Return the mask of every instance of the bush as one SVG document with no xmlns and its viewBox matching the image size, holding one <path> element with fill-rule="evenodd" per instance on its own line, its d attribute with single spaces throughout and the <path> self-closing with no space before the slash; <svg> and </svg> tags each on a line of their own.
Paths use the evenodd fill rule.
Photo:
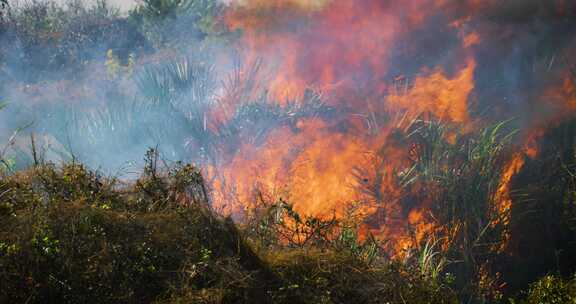
<svg viewBox="0 0 576 304">
<path fill-rule="evenodd" d="M 1 183 L 4 190 L 0 207 L 0 276 L 3 283 L 0 289 L 0 302 L 19 302 L 40 303 L 51 302 L 84 303 L 97 299 L 102 303 L 135 303 L 149 302 L 169 294 L 173 287 L 185 283 L 196 292 L 208 289 L 225 287 L 238 300 L 249 294 L 253 298 L 258 296 L 255 288 L 246 281 L 236 284 L 231 275 L 258 278 L 253 265 L 258 264 L 249 248 L 243 245 L 234 227 L 211 213 L 207 208 L 206 201 L 199 201 L 194 193 L 202 181 L 192 166 L 181 166 L 162 178 L 145 175 L 132 187 L 121 188 L 114 179 L 107 179 L 76 164 L 68 164 L 59 169 L 51 165 L 44 165 L 4 178 Z"/>
<path fill-rule="evenodd" d="M 576 276 L 568 280 L 551 275 L 547 275 L 531 285 L 526 299 L 521 303 L 528 304 L 538 304 L 542 303 L 553 304 L 563 304 L 576 303 Z"/>
<path fill-rule="evenodd" d="M 214 31 L 216 17 L 223 5 L 218 1 L 212 0 L 143 0 L 140 5 L 130 12 L 130 20 L 139 27 L 146 36 L 153 42 L 156 47 L 175 46 L 182 43 L 187 44 L 191 41 L 200 41 L 210 33 Z"/>
<path fill-rule="evenodd" d="M 65 7 L 52 2 L 38 1 L 30 1 L 17 6 L 12 6 L 7 12 L 5 18 L 0 19 L 0 62 L 6 64 L 7 71 L 17 80 L 28 82 L 51 79 L 63 72 L 74 72 L 83 67 L 92 60 L 105 58 L 107 50 L 113 50 L 125 63 L 131 53 L 140 53 L 150 50 L 150 46 L 145 37 L 139 33 L 138 29 L 124 18 L 120 16 L 118 11 L 110 6 L 104 1 L 99 1 L 91 7 L 87 7 L 80 1 L 69 1 Z"/>
</svg>

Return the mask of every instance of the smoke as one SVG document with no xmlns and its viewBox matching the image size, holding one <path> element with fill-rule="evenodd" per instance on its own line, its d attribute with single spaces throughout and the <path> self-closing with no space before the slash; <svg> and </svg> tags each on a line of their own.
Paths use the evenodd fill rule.
<svg viewBox="0 0 576 304">
<path fill-rule="evenodd" d="M 21 153 L 22 150 L 30 152 L 30 140 L 27 134 L 34 133 L 49 162 L 76 159 L 86 162 L 89 166 L 111 172 L 124 168 L 126 163 L 140 160 L 148 147 L 157 147 L 172 159 L 184 159 L 183 153 L 175 153 L 185 145 L 186 138 L 179 134 L 189 122 L 183 116 L 188 115 L 187 110 L 173 108 L 185 98 L 180 96 L 169 104 L 161 105 L 145 93 L 138 83 L 144 74 L 168 62 L 184 62 L 191 65 L 189 69 L 202 70 L 211 65 L 206 55 L 190 55 L 204 47 L 203 53 L 209 53 L 209 46 L 201 40 L 200 30 L 189 26 L 194 17 L 181 16 L 151 24 L 145 12 L 134 11 L 130 17 L 126 17 L 108 3 L 100 1 L 88 6 L 80 1 L 68 1 L 64 5 L 52 2 L 32 1 L 11 4 L 10 9 L 0 28 L 0 99 L 10 104 L 2 113 L 2 137 L 5 143 L 17 128 L 27 126 L 14 144 L 11 157 L 18 158 L 17 164 L 22 167 L 30 163 L 29 153 Z M 163 31 L 174 41 L 185 39 L 182 45 L 192 44 L 173 53 L 161 53 L 178 45 L 157 46 L 156 34 Z M 193 95 L 199 91 L 188 88 L 178 88 L 190 94 L 186 99 L 194 104 Z M 187 79 L 193 85 L 205 85 L 194 79 Z M 200 75 L 202 81 L 210 81 L 210 75 Z"/>
<path fill-rule="evenodd" d="M 0 34 L 0 97 L 11 105 L 0 113 L 2 137 L 7 138 L 15 127 L 35 123 L 22 133 L 36 132 L 49 160 L 77 159 L 109 173 L 124 169 L 126 164 L 139 161 L 148 147 L 158 147 L 166 159 L 193 162 L 204 168 L 213 189 L 215 205 L 239 215 L 256 194 L 294 197 L 300 211 L 319 214 L 338 208 L 346 201 L 363 200 L 353 173 L 374 164 L 374 154 L 388 152 L 384 171 L 390 174 L 402 164 L 401 143 L 391 140 L 394 128 L 404 115 L 415 117 L 424 113 L 468 132 L 498 121 L 516 117 L 515 126 L 527 134 L 516 141 L 520 146 L 532 131 L 573 113 L 566 81 L 575 62 L 571 55 L 576 48 L 576 5 L 568 1 L 304 1 L 221 1 L 210 18 L 198 17 L 198 9 L 184 16 L 166 17 L 153 23 L 143 13 L 136 18 L 126 18 L 105 4 L 86 8 L 76 3 L 65 9 L 45 3 L 31 3 L 14 12 L 3 24 Z M 23 136 L 15 146 L 16 151 L 29 149 L 28 137 Z M 391 200 L 396 189 L 387 184 L 380 189 Z M 22 164 L 31 161 L 16 152 Z"/>
</svg>

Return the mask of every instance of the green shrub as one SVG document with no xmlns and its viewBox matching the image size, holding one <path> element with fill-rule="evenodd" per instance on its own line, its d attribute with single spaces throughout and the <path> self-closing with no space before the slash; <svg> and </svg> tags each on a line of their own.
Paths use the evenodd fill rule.
<svg viewBox="0 0 576 304">
<path fill-rule="evenodd" d="M 184 285 L 195 292 L 215 288 L 227 288 L 228 293 L 239 299 L 256 293 L 248 281 L 235 284 L 232 274 L 242 277 L 256 277 L 253 264 L 259 263 L 248 247 L 243 245 L 235 228 L 209 211 L 204 197 L 195 195 L 202 181 L 193 166 L 182 166 L 175 168 L 167 175 L 145 175 L 132 187 L 121 187 L 116 180 L 103 177 L 77 164 L 70 164 L 59 168 L 52 165 L 41 165 L 24 172 L 17 173 L 2 180 L 3 192 L 0 211 L 0 302 L 44 303 L 49 302 L 84 303 L 97 299 L 101 303 L 142 303 L 168 296 L 175 286 Z M 164 203 L 160 209 L 159 200 Z"/>
<path fill-rule="evenodd" d="M 565 304 L 576 303 L 576 277 L 571 279 L 564 279 L 551 275 L 547 275 L 531 285 L 526 299 L 520 303 L 529 304 Z"/>
</svg>

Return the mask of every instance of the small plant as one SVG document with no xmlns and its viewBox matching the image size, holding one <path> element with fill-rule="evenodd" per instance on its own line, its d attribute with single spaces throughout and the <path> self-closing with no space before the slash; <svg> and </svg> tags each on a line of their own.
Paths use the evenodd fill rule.
<svg viewBox="0 0 576 304">
<path fill-rule="evenodd" d="M 553 275 L 547 275 L 531 285 L 526 299 L 519 303 L 526 304 L 538 304 L 542 303 L 553 304 L 571 304 L 576 303 L 576 278 L 573 278 L 566 280 Z"/>
<path fill-rule="evenodd" d="M 419 250 L 418 255 L 418 268 L 422 276 L 426 278 L 431 279 L 435 281 L 439 279 L 448 262 L 441 252 L 437 251 L 438 241 L 432 241 L 432 239 L 428 239 L 423 247 Z"/>
<path fill-rule="evenodd" d="M 107 71 L 107 75 L 110 80 L 113 80 L 120 76 L 127 77 L 131 77 L 133 72 L 135 63 L 134 54 L 132 53 L 128 55 L 127 63 L 125 66 L 121 64 L 120 59 L 115 55 L 113 50 L 109 49 L 106 53 L 106 59 L 105 64 Z"/>
</svg>

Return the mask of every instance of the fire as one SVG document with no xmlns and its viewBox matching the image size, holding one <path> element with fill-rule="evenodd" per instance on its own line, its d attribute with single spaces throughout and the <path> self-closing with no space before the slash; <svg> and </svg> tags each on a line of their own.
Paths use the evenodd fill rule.
<svg viewBox="0 0 576 304">
<path fill-rule="evenodd" d="M 318 216 L 341 215 L 350 202 L 361 202 L 361 213 L 367 218 L 374 218 L 376 213 L 387 214 L 374 227 L 364 229 L 396 241 L 395 252 L 422 241 L 434 228 L 425 215 L 427 208 L 416 208 L 404 215 L 399 200 L 403 193 L 395 176 L 396 171 L 404 167 L 408 149 L 392 137 L 394 126 L 390 120 L 379 122 L 377 117 L 392 117 L 399 114 L 410 118 L 425 114 L 447 122 L 462 124 L 469 123 L 468 103 L 474 86 L 475 59 L 469 55 L 448 74 L 442 66 L 424 67 L 413 77 L 409 76 L 388 80 L 391 56 L 410 28 L 417 27 L 425 20 L 427 11 L 421 7 L 433 9 L 446 5 L 445 1 L 410 1 L 401 6 L 372 1 L 288 1 L 238 1 L 227 17 L 229 28 L 243 31 L 243 38 L 240 43 L 245 63 L 249 66 L 261 60 L 263 64 L 262 83 L 268 83 L 272 99 L 282 105 L 291 100 L 298 100 L 309 87 L 323 92 L 327 103 L 342 111 L 331 121 L 313 118 L 299 122 L 296 129 L 287 127 L 273 131 L 262 145 L 244 144 L 215 176 L 215 203 L 232 214 L 241 214 L 257 201 L 280 196 L 294 204 L 295 210 L 304 214 Z M 457 28 L 464 54 L 473 45 L 481 42 L 478 35 Z M 415 241 L 411 236 L 411 230 L 415 230 Z"/>
<path fill-rule="evenodd" d="M 566 106 L 571 110 L 576 110 L 576 77 L 566 77 L 563 83 L 562 89 L 561 93 L 563 98 L 562 99 L 566 101 Z"/>
<path fill-rule="evenodd" d="M 460 72 L 451 79 L 447 77 L 440 67 L 431 72 L 424 71 L 420 74 L 429 74 L 429 76 L 420 76 L 415 79 L 413 87 L 410 91 L 404 94 L 400 92 L 394 92 L 387 98 L 387 105 L 390 109 L 399 110 L 405 110 L 413 116 L 425 112 L 433 113 L 435 117 L 445 121 L 461 123 L 469 121 L 468 110 L 468 99 L 470 94 L 474 88 L 474 83 L 473 78 L 475 66 L 475 62 L 471 59 L 467 63 L 465 67 L 459 71 Z"/>
<path fill-rule="evenodd" d="M 493 212 L 497 217 L 493 220 L 493 224 L 500 223 L 507 229 L 509 228 L 510 220 L 510 213 L 512 205 L 512 199 L 510 191 L 512 178 L 521 170 L 525 162 L 524 155 L 521 153 L 515 153 L 504 169 L 500 179 L 499 185 L 495 197 L 495 204 Z M 507 243 L 507 238 L 509 238 L 509 233 L 505 233 L 503 238 L 505 238 L 500 249 L 502 251 Z"/>
<path fill-rule="evenodd" d="M 246 61 L 250 62 L 262 57 L 270 64 L 271 84 L 270 89 L 279 101 L 300 96 L 308 86 L 325 91 L 347 89 L 368 84 L 372 89 L 378 84 L 386 71 L 390 51 L 397 35 L 401 29 L 400 19 L 387 5 L 372 1 L 363 1 L 359 3 L 352 1 L 323 2 L 326 8 L 321 10 L 309 10 L 309 6 L 295 5 L 295 3 L 314 3 L 314 1 L 278 1 L 263 5 L 259 0 L 240 7 L 229 14 L 228 21 L 232 29 L 242 29 L 247 38 L 242 40 L 242 48 L 246 50 Z"/>
<path fill-rule="evenodd" d="M 528 134 L 525 141 L 524 147 L 524 151 L 526 155 L 532 159 L 536 158 L 538 156 L 539 152 L 539 146 L 538 142 L 540 139 L 544 134 L 544 129 L 542 128 L 538 128 L 528 133 Z"/>
<path fill-rule="evenodd" d="M 280 195 L 294 204 L 296 211 L 309 215 L 326 216 L 343 211 L 338 207 L 363 198 L 356 188 L 356 180 L 352 174 L 355 167 L 368 167 L 370 159 L 370 143 L 361 137 L 351 136 L 345 133 L 331 131 L 324 121 L 312 119 L 299 124 L 299 129 L 295 132 L 289 128 L 284 128 L 273 133 L 265 144 L 259 148 L 249 144 L 243 146 L 223 172 L 222 180 L 226 180 L 232 188 L 225 189 L 225 185 L 218 182 L 215 193 L 230 193 L 226 199 L 216 199 L 216 202 L 229 205 L 231 213 L 238 213 L 261 195 L 274 197 Z M 230 206 L 231 199 L 237 202 Z"/>
<path fill-rule="evenodd" d="M 555 126 L 564 120 L 573 117 L 576 110 L 576 78 L 571 74 L 567 75 L 564 75 L 560 85 L 554 85 L 546 90 L 540 102 L 542 104 L 551 105 L 555 111 L 548 113 L 538 120 L 536 124 L 529 129 L 524 139 L 524 145 L 523 147 L 526 155 L 533 159 L 537 157 L 539 153 L 539 141 L 544 135 L 546 130 Z"/>
<path fill-rule="evenodd" d="M 427 221 L 422 211 L 423 210 L 412 210 L 408 217 L 408 223 L 413 227 L 415 231 L 415 235 L 414 242 L 411 246 L 412 247 L 422 244 L 426 237 L 430 237 L 436 228 L 434 224 Z"/>
<path fill-rule="evenodd" d="M 295 210 L 303 214 L 323 217 L 342 216 L 345 208 L 352 202 L 359 202 L 367 224 L 362 229 L 392 240 L 395 253 L 416 246 L 438 229 L 428 217 L 429 202 L 418 202 L 418 206 L 404 211 L 399 200 L 405 194 L 399 185 L 395 174 L 405 168 L 409 147 L 394 139 L 395 117 L 415 118 L 424 116 L 457 126 L 460 132 L 467 132 L 490 121 L 476 122 L 470 108 L 476 97 L 478 70 L 483 67 L 476 51 L 493 39 L 482 30 L 491 27 L 481 23 L 483 14 L 492 10 L 498 5 L 498 1 L 413 0 L 396 3 L 392 1 L 348 0 L 239 0 L 233 1 L 225 19 L 228 28 L 243 33 L 237 43 L 244 66 L 261 66 L 257 77 L 249 71 L 244 74 L 258 79 L 249 81 L 263 84 L 271 102 L 283 106 L 301 100 L 307 90 L 321 91 L 325 102 L 337 112 L 328 119 L 316 117 L 301 119 L 294 125 L 277 128 L 266 135 L 260 143 L 244 142 L 210 170 L 215 205 L 229 214 L 241 215 L 259 202 L 281 197 L 294 205 Z M 495 212 L 507 214 L 512 205 L 511 180 L 524 166 L 524 154 L 518 152 L 503 169 L 495 200 Z M 421 61 L 417 55 L 428 51 L 417 47 L 435 47 L 427 36 L 429 26 L 453 36 L 449 42 L 455 44 L 450 51 L 436 50 L 439 60 Z M 552 94 L 568 108 L 576 108 L 574 81 L 567 81 Z M 538 132 L 532 132 L 525 139 L 524 153 L 531 157 L 536 157 Z M 253 100 L 257 94 L 240 98 L 233 92 L 222 101 L 234 111 L 234 100 Z M 447 134 L 449 143 L 455 144 L 457 134 Z M 404 58 L 402 64 L 394 62 L 398 58 Z"/>
<path fill-rule="evenodd" d="M 524 164 L 524 156 L 520 153 L 515 153 L 508 165 L 504 168 L 503 172 L 496 195 L 496 200 L 498 204 L 497 208 L 501 210 L 509 210 L 511 205 L 510 190 L 510 185 L 512 177 L 520 171 Z"/>
</svg>

